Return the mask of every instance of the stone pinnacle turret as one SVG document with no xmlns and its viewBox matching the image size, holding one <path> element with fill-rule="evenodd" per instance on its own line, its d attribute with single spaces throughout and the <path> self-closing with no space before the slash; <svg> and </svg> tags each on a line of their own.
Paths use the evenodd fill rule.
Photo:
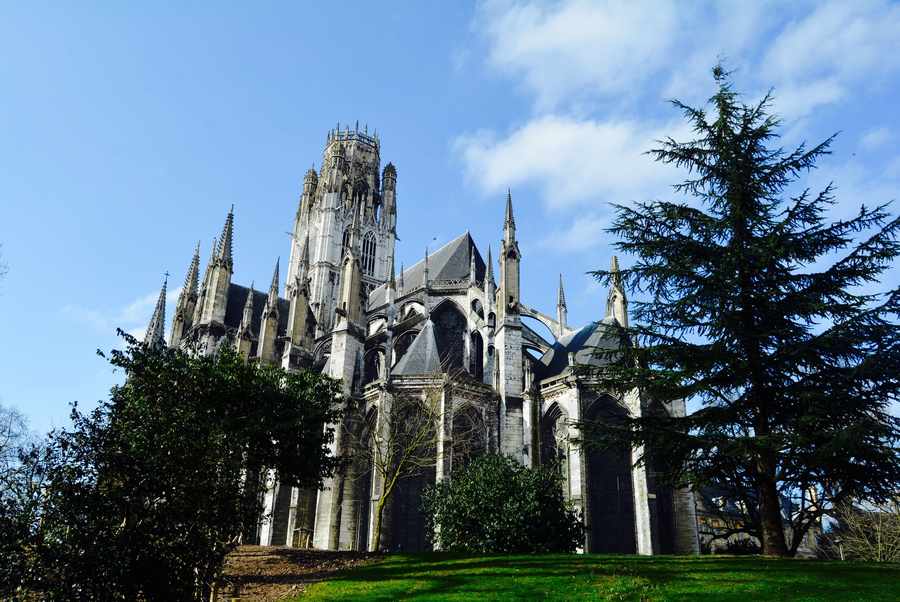
<svg viewBox="0 0 900 602">
<path fill-rule="evenodd" d="M 153 313 L 150 320 L 144 339 L 145 343 L 151 346 L 161 345 L 165 345 L 164 333 L 165 319 L 165 312 L 168 272 L 167 272 Z"/>
</svg>

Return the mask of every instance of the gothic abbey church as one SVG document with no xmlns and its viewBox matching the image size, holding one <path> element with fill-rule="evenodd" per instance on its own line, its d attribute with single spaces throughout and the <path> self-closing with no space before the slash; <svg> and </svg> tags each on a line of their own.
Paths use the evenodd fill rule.
<svg viewBox="0 0 900 602">
<path fill-rule="evenodd" d="M 380 138 L 361 131 L 339 128 L 328 133 L 320 171 L 307 171 L 296 215 L 284 289 L 277 262 L 268 292 L 232 282 L 234 215 L 230 211 L 201 280 L 198 249 L 193 256 L 170 328 L 167 344 L 212 353 L 221 345 L 234 344 L 247 359 L 280 365 L 289 370 L 311 367 L 342 381 L 345 394 L 361 402 L 370 420 L 383 420 L 379 412 L 395 395 L 422 396 L 440 386 L 441 393 L 434 462 L 419 476 L 402 480 L 386 506 L 381 544 L 372 541 L 373 513 L 383 487 L 367 467 L 352 465 L 316 491 L 281 485 L 273 478 L 263 503 L 270 517 L 249 537 L 259 544 L 359 550 L 381 548 L 411 552 L 428 548 L 419 500 L 424 485 L 450 477 L 454 469 L 453 436 L 460 428 L 479 433 L 476 451 L 499 452 L 530 467 L 553 460 L 561 469 L 565 497 L 582 513 L 586 527 L 584 551 L 650 554 L 699 552 L 693 493 L 669 488 L 656 480 L 651 463 L 632 467 L 638 450 L 585 450 L 575 443 L 577 421 L 611 413 L 684 412 L 684 407 L 655 406 L 636 392 L 619 400 L 596 389 L 578 365 L 599 363 L 592 350 L 617 345 L 609 325 L 628 322 L 625 291 L 613 280 L 603 312 L 598 302 L 596 321 L 580 327 L 569 326 L 561 276 L 555 317 L 531 308 L 520 296 L 520 254 L 511 196 L 507 197 L 495 267 L 490 246 L 485 256 L 466 232 L 408 268 L 396 270 L 394 259 L 398 210 L 397 171 L 390 162 L 381 171 Z M 148 342 L 165 343 L 165 285 L 147 331 Z M 333 452 L 346 455 L 351 444 L 346 425 L 337 425 Z M 549 341 L 528 326 L 523 317 L 541 321 L 554 335 Z"/>
</svg>

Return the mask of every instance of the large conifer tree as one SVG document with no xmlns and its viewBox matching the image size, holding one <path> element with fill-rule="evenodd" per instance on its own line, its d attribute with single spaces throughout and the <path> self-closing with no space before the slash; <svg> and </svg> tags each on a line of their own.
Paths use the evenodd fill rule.
<svg viewBox="0 0 900 602">
<path fill-rule="evenodd" d="M 712 70 L 718 87 L 708 111 L 673 101 L 692 126 L 695 138 L 687 143 L 666 138 L 650 153 L 656 160 L 688 171 L 688 179 L 673 188 L 685 200 L 618 206 L 611 232 L 618 236 L 617 249 L 636 258 L 633 266 L 617 275 L 604 270 L 594 273 L 602 281 L 618 278 L 635 293 L 632 327 L 621 333 L 630 344 L 598 376 L 602 387 L 623 392 L 639 387 L 643 399 L 663 403 L 684 400 L 697 409 L 681 419 L 654 414 L 628 420 L 625 425 L 585 425 L 587 439 L 601 445 L 617 444 L 644 445 L 653 452 L 653 466 L 672 480 L 698 487 L 727 484 L 747 500 L 764 555 L 794 554 L 804 533 L 836 505 L 851 499 L 880 500 L 895 494 L 900 486 L 900 423 L 889 411 L 900 395 L 900 287 L 879 280 L 899 253 L 900 218 L 891 218 L 886 205 L 861 209 L 850 219 L 831 221 L 826 216 L 834 201 L 832 186 L 816 194 L 806 190 L 791 194 L 796 181 L 829 151 L 833 136 L 817 146 L 786 151 L 777 145 L 779 120 L 770 114 L 771 96 L 751 105 L 744 105 L 721 66 Z M 792 526 L 790 541 L 786 541 L 783 520 Z"/>
</svg>

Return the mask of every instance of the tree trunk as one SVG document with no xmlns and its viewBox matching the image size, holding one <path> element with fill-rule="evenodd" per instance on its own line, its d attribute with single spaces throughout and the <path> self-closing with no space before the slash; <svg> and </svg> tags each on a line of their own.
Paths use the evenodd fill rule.
<svg viewBox="0 0 900 602">
<path fill-rule="evenodd" d="M 369 551 L 375 552 L 379 551 L 381 540 L 382 525 L 385 502 L 384 496 L 382 495 L 377 502 L 375 510 L 375 518 L 372 537 L 369 547 Z"/>
<path fill-rule="evenodd" d="M 788 555 L 783 523 L 780 510 L 780 501 L 773 472 L 774 463 L 764 458 L 760 463 L 758 478 L 759 490 L 760 532 L 763 555 L 784 557 Z"/>
</svg>

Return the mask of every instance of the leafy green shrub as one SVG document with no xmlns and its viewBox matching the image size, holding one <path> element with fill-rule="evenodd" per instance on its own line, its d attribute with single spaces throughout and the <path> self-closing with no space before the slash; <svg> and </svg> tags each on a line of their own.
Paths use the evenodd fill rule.
<svg viewBox="0 0 900 602">
<path fill-rule="evenodd" d="M 499 455 L 485 455 L 475 459 L 450 479 L 427 489 L 422 499 L 429 532 L 437 549 L 473 553 L 516 552 L 572 552 L 579 546 L 583 537 L 583 527 L 577 512 L 569 508 L 563 496 L 560 476 L 554 468 L 527 468 L 507 457 Z"/>
<path fill-rule="evenodd" d="M 127 350 L 111 352 L 110 363 L 128 375 L 124 384 L 113 388 L 109 399 L 89 413 L 72 411 L 72 428 L 51 432 L 37 551 L 41 571 L 27 587 L 44 599 L 125 600 L 211 600 L 226 554 L 255 529 L 262 509 L 260 502 L 266 487 L 267 469 L 272 469 L 283 484 L 316 488 L 333 470 L 336 460 L 329 452 L 333 429 L 324 427 L 337 419 L 334 403 L 340 392 L 339 383 L 311 371 L 288 373 L 278 367 L 251 364 L 226 345 L 215 355 L 194 355 L 161 346 L 147 346 L 126 335 Z"/>
</svg>

